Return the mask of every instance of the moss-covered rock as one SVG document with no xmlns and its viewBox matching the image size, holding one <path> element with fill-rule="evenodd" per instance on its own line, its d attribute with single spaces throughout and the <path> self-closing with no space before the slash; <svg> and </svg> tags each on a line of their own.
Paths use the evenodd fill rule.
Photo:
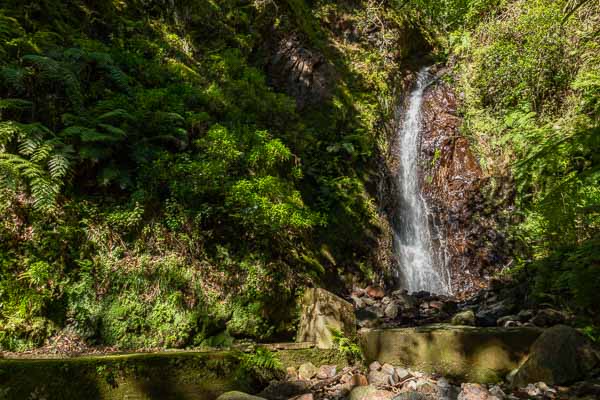
<svg viewBox="0 0 600 400">
<path fill-rule="evenodd" d="M 331 330 L 334 329 L 341 332 L 347 336 L 353 336 L 356 332 L 356 320 L 352 304 L 330 292 L 320 288 L 306 289 L 300 305 L 301 307 L 301 316 L 297 340 L 302 341 L 306 341 L 315 342 L 320 349 L 327 349 L 333 347 L 333 336 Z"/>
</svg>

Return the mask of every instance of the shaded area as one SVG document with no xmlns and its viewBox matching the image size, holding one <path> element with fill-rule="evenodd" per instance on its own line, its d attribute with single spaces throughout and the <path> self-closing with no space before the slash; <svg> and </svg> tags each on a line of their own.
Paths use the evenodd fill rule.
<svg viewBox="0 0 600 400">
<path fill-rule="evenodd" d="M 458 381 L 481 382 L 494 382 L 502 380 L 506 374 L 516 367 L 527 355 L 531 345 L 543 331 L 536 328 L 484 328 L 438 324 L 418 328 L 384 329 L 367 330 L 361 333 L 361 341 L 367 361 L 375 361 L 404 366 L 429 372 L 434 372 Z"/>
</svg>

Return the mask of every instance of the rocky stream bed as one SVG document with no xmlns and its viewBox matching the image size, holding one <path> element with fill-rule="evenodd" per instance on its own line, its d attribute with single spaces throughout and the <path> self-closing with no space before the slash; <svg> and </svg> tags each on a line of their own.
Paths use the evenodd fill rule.
<svg viewBox="0 0 600 400">
<path fill-rule="evenodd" d="M 43 354 L 4 354 L 0 361 L 0 399 L 112 399 L 299 400 L 352 400 L 407 399 L 421 400 L 588 399 L 600 398 L 600 354 L 597 347 L 571 325 L 574 321 L 568 313 L 526 300 L 517 284 L 493 280 L 491 286 L 466 301 L 422 292 L 411 294 L 401 291 L 387 292 L 379 287 L 355 288 L 346 300 L 322 289 L 307 290 L 301 304 L 302 314 L 296 343 L 257 345 L 274 352 L 283 369 L 269 381 L 252 379 L 240 373 L 244 353 L 255 346 L 218 349 L 119 354 L 112 349 L 104 349 L 107 354 L 82 353 L 76 354 Z M 355 340 L 362 350 L 363 359 L 350 361 L 332 335 L 332 328 Z"/>
</svg>

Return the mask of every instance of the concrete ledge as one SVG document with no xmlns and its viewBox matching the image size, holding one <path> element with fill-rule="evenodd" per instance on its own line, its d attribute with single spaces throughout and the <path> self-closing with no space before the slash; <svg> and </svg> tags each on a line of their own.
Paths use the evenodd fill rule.
<svg viewBox="0 0 600 400">
<path fill-rule="evenodd" d="M 376 360 L 432 373 L 438 373 L 456 380 L 482 383 L 495 382 L 503 379 L 508 372 L 517 367 L 526 358 L 530 347 L 543 330 L 536 328 L 488 328 L 438 324 L 414 328 L 382 329 L 369 329 L 358 332 L 367 362 Z"/>
<path fill-rule="evenodd" d="M 70 400 L 119 400 L 123 399 L 148 400 L 160 399 L 213 400 L 226 391 L 237 390 L 252 392 L 259 390 L 252 376 L 245 375 L 240 368 L 240 350 L 204 351 L 183 351 L 179 350 L 154 353 L 116 354 L 97 356 L 82 356 L 70 358 L 20 359 L 0 359 L 0 400 L 20 400 L 34 398 Z M 284 367 L 296 367 L 309 361 L 316 365 L 335 364 L 340 368 L 347 365 L 345 358 L 339 351 L 316 349 L 314 343 L 280 343 L 263 346 L 275 351 Z"/>
</svg>

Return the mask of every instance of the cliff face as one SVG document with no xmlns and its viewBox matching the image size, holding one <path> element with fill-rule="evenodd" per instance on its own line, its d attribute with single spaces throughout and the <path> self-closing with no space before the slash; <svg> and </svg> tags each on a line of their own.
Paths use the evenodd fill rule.
<svg viewBox="0 0 600 400">
<path fill-rule="evenodd" d="M 508 257 L 507 252 L 509 247 L 501 231 L 503 223 L 500 219 L 500 209 L 509 204 L 512 196 L 509 182 L 502 182 L 494 192 L 490 193 L 491 183 L 489 177 L 485 177 L 471 148 L 468 138 L 461 135 L 459 128 L 462 122 L 457 113 L 457 102 L 456 95 L 450 86 L 441 82 L 436 82 L 426 91 L 423 106 L 423 125 L 420 154 L 420 175 L 422 191 L 430 210 L 430 224 L 434 229 L 434 245 L 443 247 L 450 274 L 454 293 L 460 296 L 469 294 L 484 286 L 491 274 L 507 263 Z"/>
</svg>

